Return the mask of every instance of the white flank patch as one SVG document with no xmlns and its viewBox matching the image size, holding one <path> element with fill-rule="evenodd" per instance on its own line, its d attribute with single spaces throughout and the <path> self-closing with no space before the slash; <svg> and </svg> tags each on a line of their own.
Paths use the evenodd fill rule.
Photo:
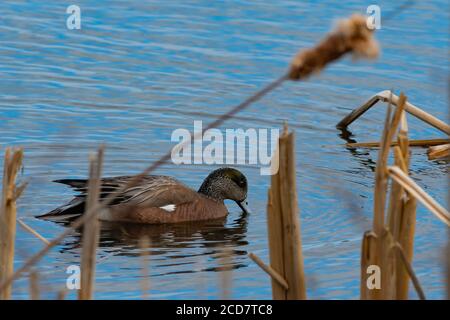
<svg viewBox="0 0 450 320">
<path fill-rule="evenodd" d="M 166 205 L 161 207 L 160 208 L 168 212 L 172 212 L 175 211 L 176 207 L 176 205 L 172 204 L 168 204 L 170 205 Z"/>
</svg>

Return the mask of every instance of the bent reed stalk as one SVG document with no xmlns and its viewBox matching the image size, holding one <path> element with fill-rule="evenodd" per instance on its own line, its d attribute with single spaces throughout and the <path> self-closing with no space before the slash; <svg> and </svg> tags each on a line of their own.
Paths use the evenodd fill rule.
<svg viewBox="0 0 450 320">
<path fill-rule="evenodd" d="M 412 266 L 414 238 L 416 215 L 416 202 L 419 201 L 441 220 L 450 226 L 450 214 L 413 181 L 409 176 L 410 154 L 409 150 L 408 129 L 405 112 L 406 96 L 402 93 L 398 99 L 395 114 L 391 117 L 391 107 L 388 108 L 379 150 L 375 176 L 373 229 L 364 234 L 362 243 L 361 260 L 361 299 L 408 299 L 408 284 L 410 279 L 420 299 L 425 299 L 425 295 L 417 277 L 414 272 Z M 381 287 L 369 287 L 368 266 L 379 266 L 381 274 Z M 387 159 L 393 144 L 394 165 L 388 166 Z M 392 142 L 398 127 L 397 140 L 395 144 Z M 388 201 L 387 212 L 385 211 L 386 205 L 386 200 Z M 389 190 L 388 182 L 392 182 Z"/>
</svg>

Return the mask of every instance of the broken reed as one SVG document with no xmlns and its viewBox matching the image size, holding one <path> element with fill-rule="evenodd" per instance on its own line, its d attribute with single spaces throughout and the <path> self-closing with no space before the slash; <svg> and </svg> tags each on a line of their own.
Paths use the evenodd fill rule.
<svg viewBox="0 0 450 320">
<path fill-rule="evenodd" d="M 407 97 L 401 94 L 394 114 L 391 118 L 391 109 L 389 105 L 380 146 L 375 175 L 373 229 L 364 234 L 362 245 L 361 262 L 361 299 L 408 299 L 408 274 L 406 265 L 410 265 L 412 260 L 415 220 L 416 202 L 398 183 L 392 181 L 389 198 L 387 194 L 389 180 L 387 166 L 387 162 L 391 144 L 399 123 L 401 128 L 397 136 L 397 145 L 394 149 L 395 163 L 408 175 L 409 157 L 409 143 L 407 135 L 408 132 L 404 108 Z M 381 288 L 370 289 L 367 282 L 368 276 L 367 270 L 370 265 L 379 266 L 381 274 Z M 395 248 L 397 244 L 403 251 L 406 259 L 400 259 Z M 387 211 L 387 219 L 385 219 L 386 199 L 390 202 Z"/>
<path fill-rule="evenodd" d="M 424 147 L 433 146 L 429 148 L 431 149 L 435 147 L 443 147 L 445 143 L 450 143 L 450 139 L 444 139 L 440 138 L 438 139 L 427 139 L 409 140 L 409 146 L 419 146 Z M 360 143 L 354 142 L 356 143 L 347 143 L 346 146 L 350 148 L 362 147 L 365 148 L 379 148 L 380 144 L 380 142 L 358 142 Z M 395 141 L 391 141 L 391 146 L 397 146 L 399 142 Z M 430 149 L 429 152 L 431 151 Z"/>
<path fill-rule="evenodd" d="M 90 210 L 98 205 L 101 184 L 102 168 L 104 148 L 100 147 L 96 155 L 90 155 L 90 165 L 88 187 L 88 191 L 85 212 L 93 211 L 89 214 L 94 215 L 87 224 L 84 224 L 83 231 L 81 261 L 81 274 L 80 289 L 78 293 L 78 298 L 85 300 L 92 299 L 93 297 L 96 262 L 96 251 L 98 244 L 99 238 L 100 222 L 98 218 L 98 211 Z"/>
<path fill-rule="evenodd" d="M 384 279 L 387 281 L 393 281 L 390 283 L 392 292 L 388 298 L 405 300 L 408 299 L 408 294 L 409 276 L 407 268 L 412 262 L 416 215 L 416 199 L 409 194 L 403 187 L 394 180 L 391 180 L 391 187 L 388 210 L 388 229 L 391 231 L 393 242 L 399 245 L 398 250 L 403 250 L 405 261 L 399 256 L 400 252 L 391 253 L 392 261 L 394 270 L 390 270 L 393 274 L 390 279 Z M 404 110 L 400 110 L 400 129 L 397 136 L 398 145 L 394 147 L 394 157 L 395 165 L 399 167 L 407 176 L 409 172 L 409 150 L 408 129 Z M 404 105 L 407 99 L 402 94 L 400 103 Z M 395 285 L 395 289 L 391 287 Z"/>
<path fill-rule="evenodd" d="M 293 300 L 306 299 L 306 288 L 300 231 L 300 225 L 296 186 L 296 175 L 294 149 L 294 134 L 288 132 L 287 124 L 282 134 L 279 139 L 279 144 L 272 160 L 274 163 L 278 163 L 278 172 L 271 176 L 271 186 L 268 192 L 267 220 L 270 258 L 270 266 L 266 266 L 255 254 L 251 253 L 248 255 L 260 267 L 271 276 L 272 284 L 272 291 L 273 299 L 280 300 Z"/>
<path fill-rule="evenodd" d="M 362 245 L 361 262 L 361 299 L 408 299 L 408 289 L 409 280 L 410 278 L 420 299 L 426 299 L 412 268 L 413 250 L 416 215 L 416 204 L 417 200 L 424 204 L 430 211 L 446 224 L 450 225 L 449 213 L 416 184 L 409 176 L 409 150 L 408 129 L 405 113 L 406 97 L 402 93 L 397 102 L 397 107 L 393 116 L 391 118 L 391 108 L 389 107 L 382 136 L 375 174 L 374 209 L 373 229 L 364 234 Z M 369 289 L 367 281 L 369 276 L 367 270 L 370 265 L 379 266 L 381 274 L 381 288 Z M 393 148 L 394 158 L 394 166 L 388 166 L 387 161 L 392 141 L 397 131 L 398 126 L 400 126 L 397 136 L 397 142 Z M 388 199 L 387 214 L 385 211 L 387 198 Z M 392 184 L 388 191 L 389 180 Z"/>
<path fill-rule="evenodd" d="M 446 144 L 444 144 L 435 146 L 431 146 L 428 150 L 428 156 L 429 160 L 444 159 L 450 160 L 450 143 Z"/>
<path fill-rule="evenodd" d="M 400 98 L 387 89 L 376 94 L 363 104 L 357 108 L 352 111 L 341 120 L 336 126 L 337 128 L 342 129 L 347 127 L 361 116 L 366 112 L 378 102 L 380 101 L 389 103 L 389 105 L 394 105 L 398 106 Z M 428 124 L 434 127 L 447 135 L 450 135 L 450 125 L 442 121 L 429 113 L 414 105 L 409 102 L 406 102 L 403 109 L 410 114 Z"/>
<path fill-rule="evenodd" d="M 0 282 L 2 282 L 9 278 L 13 273 L 14 253 L 14 249 L 16 230 L 16 200 L 20 195 L 24 188 L 25 187 L 16 187 L 16 178 L 18 171 L 22 164 L 23 155 L 23 151 L 20 147 L 19 149 L 6 148 L 5 152 L 2 189 L 2 195 L 0 211 Z M 12 285 L 10 284 L 0 291 L 0 299 L 11 299 Z"/>
</svg>

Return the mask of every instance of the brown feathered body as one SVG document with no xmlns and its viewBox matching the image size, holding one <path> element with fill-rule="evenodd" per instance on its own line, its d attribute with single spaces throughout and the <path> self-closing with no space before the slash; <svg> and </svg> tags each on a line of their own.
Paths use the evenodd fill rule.
<svg viewBox="0 0 450 320">
<path fill-rule="evenodd" d="M 114 199 L 110 204 L 99 211 L 98 216 L 100 220 L 129 222 L 153 224 L 171 223 L 217 219 L 225 217 L 228 212 L 223 200 L 228 199 L 234 200 L 239 204 L 247 198 L 247 181 L 244 175 L 237 170 L 230 168 L 222 168 L 214 171 L 205 179 L 198 192 L 190 188 L 172 177 L 159 175 L 150 175 L 142 177 L 137 184 L 128 188 L 135 176 L 124 176 L 101 179 L 100 197 L 105 198 L 114 193 Z M 57 208 L 44 215 L 38 216 L 41 218 L 66 220 L 84 213 L 89 181 L 80 179 L 65 179 L 54 181 L 71 186 L 79 194 L 67 204 Z"/>
</svg>

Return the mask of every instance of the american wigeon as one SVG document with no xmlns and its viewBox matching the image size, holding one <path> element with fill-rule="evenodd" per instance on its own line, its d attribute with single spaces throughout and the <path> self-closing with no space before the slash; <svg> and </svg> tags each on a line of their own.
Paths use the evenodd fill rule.
<svg viewBox="0 0 450 320">
<path fill-rule="evenodd" d="M 247 190 L 247 178 L 239 171 L 232 168 L 220 168 L 210 173 L 204 181 L 197 192 L 170 176 L 148 175 L 141 179 L 138 185 L 126 189 L 117 196 L 111 204 L 99 212 L 99 220 L 118 221 L 154 224 L 206 220 L 224 217 L 229 213 L 224 203 L 226 199 L 234 200 L 244 212 L 249 212 L 246 206 Z M 38 217 L 50 219 L 63 219 L 80 215 L 84 212 L 87 193 L 87 180 L 77 179 L 63 179 L 56 182 L 68 185 L 80 194 L 66 204 Z M 101 197 L 105 198 L 109 194 L 123 188 L 134 177 L 130 176 L 121 176 L 110 178 L 103 178 L 101 182 Z"/>
</svg>

